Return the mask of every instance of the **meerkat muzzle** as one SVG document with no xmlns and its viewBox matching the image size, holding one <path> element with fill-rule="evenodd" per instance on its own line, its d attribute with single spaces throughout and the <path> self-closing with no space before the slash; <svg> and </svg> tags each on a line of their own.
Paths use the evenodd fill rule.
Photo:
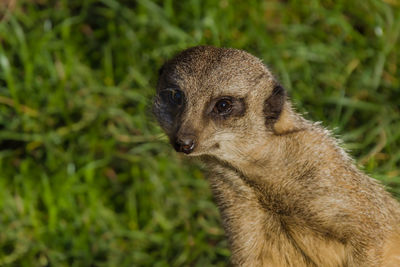
<svg viewBox="0 0 400 267">
<path fill-rule="evenodd" d="M 179 137 L 177 138 L 174 146 L 176 151 L 178 152 L 182 152 L 186 154 L 190 154 L 194 149 L 195 148 L 195 144 L 194 137 L 192 136 L 182 136 L 184 137 Z"/>
</svg>

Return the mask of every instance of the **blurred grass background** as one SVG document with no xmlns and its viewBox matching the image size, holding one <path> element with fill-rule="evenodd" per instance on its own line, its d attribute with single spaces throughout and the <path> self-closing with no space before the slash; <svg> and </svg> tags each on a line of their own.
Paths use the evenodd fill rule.
<svg viewBox="0 0 400 267">
<path fill-rule="evenodd" d="M 273 70 L 288 90 L 298 109 L 311 119 L 320 121 L 345 141 L 344 145 L 368 173 L 384 182 L 395 196 L 400 194 L 400 0 L 309 0 L 232 1 L 192 0 L 184 1 L 48 0 L 1 0 L 0 8 L 0 266 L 226 266 L 229 256 L 219 217 L 200 167 L 188 162 L 176 155 L 163 137 L 149 111 L 159 68 L 165 60 L 186 47 L 201 44 L 232 47 L 244 49 L 263 59 Z"/>
</svg>

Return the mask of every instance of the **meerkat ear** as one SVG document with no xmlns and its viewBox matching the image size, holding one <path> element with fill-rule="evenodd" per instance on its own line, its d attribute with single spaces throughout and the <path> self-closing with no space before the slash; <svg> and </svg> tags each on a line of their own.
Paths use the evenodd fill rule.
<svg viewBox="0 0 400 267">
<path fill-rule="evenodd" d="M 286 96 L 286 93 L 283 87 L 278 84 L 276 85 L 275 85 L 269 97 L 265 100 L 264 105 L 264 109 L 263 109 L 266 121 L 267 126 L 269 125 L 273 125 L 279 118 L 281 114 Z"/>
<path fill-rule="evenodd" d="M 296 129 L 295 124 L 290 112 L 290 108 L 286 102 L 287 96 L 285 89 L 279 84 L 276 84 L 270 96 L 265 100 L 264 105 L 264 112 L 266 123 L 267 128 L 271 129 L 274 133 L 279 135 L 288 133 L 293 131 Z"/>
</svg>

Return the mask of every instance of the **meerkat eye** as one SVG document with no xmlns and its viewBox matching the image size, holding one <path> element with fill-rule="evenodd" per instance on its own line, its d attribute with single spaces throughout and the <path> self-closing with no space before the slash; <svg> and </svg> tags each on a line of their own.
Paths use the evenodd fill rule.
<svg viewBox="0 0 400 267">
<path fill-rule="evenodd" d="M 167 89 L 162 91 L 163 96 L 164 96 L 169 103 L 173 105 L 179 106 L 183 104 L 184 94 L 181 90 L 177 89 Z"/>
<path fill-rule="evenodd" d="M 228 99 L 221 99 L 223 100 L 219 100 L 215 105 L 213 109 L 214 112 L 219 114 L 221 115 L 225 115 L 229 114 L 232 110 L 232 101 Z"/>
<path fill-rule="evenodd" d="M 183 92 L 179 90 L 175 89 L 170 91 L 170 102 L 177 105 L 181 105 L 183 101 Z"/>
</svg>

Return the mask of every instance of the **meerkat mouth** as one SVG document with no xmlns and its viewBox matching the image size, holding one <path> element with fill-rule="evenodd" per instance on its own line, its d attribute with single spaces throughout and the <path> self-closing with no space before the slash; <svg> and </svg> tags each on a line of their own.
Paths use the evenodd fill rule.
<svg viewBox="0 0 400 267">
<path fill-rule="evenodd" d="M 190 143 L 192 144 L 183 145 L 182 148 L 182 152 L 186 154 L 190 154 L 191 152 L 192 151 L 193 151 L 195 145 L 193 144 L 195 143 Z"/>
</svg>

